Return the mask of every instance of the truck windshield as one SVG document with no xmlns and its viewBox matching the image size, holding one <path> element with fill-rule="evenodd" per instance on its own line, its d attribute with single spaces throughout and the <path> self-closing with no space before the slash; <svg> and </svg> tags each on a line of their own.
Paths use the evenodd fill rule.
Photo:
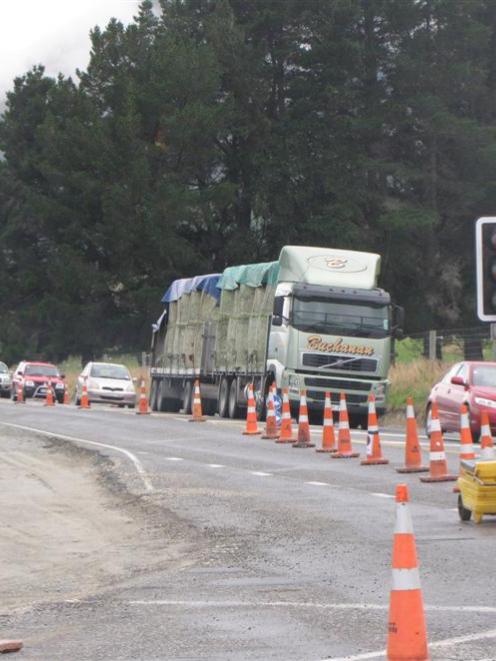
<svg viewBox="0 0 496 661">
<path fill-rule="evenodd" d="M 293 299 L 292 322 L 293 327 L 304 332 L 316 332 L 349 336 L 382 338 L 390 335 L 390 318 L 388 305 L 375 305 L 370 303 L 345 301 L 317 298 L 299 298 L 295 296 Z"/>
</svg>

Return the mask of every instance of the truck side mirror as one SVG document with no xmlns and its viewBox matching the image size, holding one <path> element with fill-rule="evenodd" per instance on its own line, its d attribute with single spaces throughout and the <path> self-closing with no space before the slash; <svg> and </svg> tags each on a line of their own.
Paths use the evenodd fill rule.
<svg viewBox="0 0 496 661">
<path fill-rule="evenodd" d="M 282 326 L 283 320 L 282 322 L 282 317 L 278 315 L 273 315 L 272 318 L 272 325 L 275 326 Z"/>
<path fill-rule="evenodd" d="M 283 316 L 284 296 L 278 296 L 274 298 L 273 312 L 272 319 L 272 326 L 282 326 L 283 322 Z"/>
</svg>

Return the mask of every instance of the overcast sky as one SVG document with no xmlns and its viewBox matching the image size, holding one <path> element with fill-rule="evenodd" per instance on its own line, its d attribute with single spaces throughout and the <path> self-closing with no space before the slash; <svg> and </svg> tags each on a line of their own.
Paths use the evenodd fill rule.
<svg viewBox="0 0 496 661">
<path fill-rule="evenodd" d="M 72 75 L 77 67 L 86 68 L 90 47 L 89 30 L 96 25 L 105 26 L 111 17 L 115 17 L 127 24 L 137 12 L 140 0 L 0 0 L 0 107 L 4 104 L 6 91 L 12 88 L 14 78 L 24 73 L 34 65 L 40 63 L 46 66 L 47 75 L 55 75 L 60 71 L 66 75 Z"/>
</svg>

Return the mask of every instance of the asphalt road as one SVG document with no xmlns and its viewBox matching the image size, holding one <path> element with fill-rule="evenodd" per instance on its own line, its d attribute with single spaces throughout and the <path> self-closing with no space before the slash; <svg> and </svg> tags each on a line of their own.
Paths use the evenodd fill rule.
<svg viewBox="0 0 496 661">
<path fill-rule="evenodd" d="M 49 409 L 31 401 L 23 407 L 0 401 L 1 433 L 22 434 L 35 445 L 47 441 L 42 431 L 112 459 L 115 491 L 125 500 L 136 499 L 142 504 L 143 528 L 156 526 L 163 536 L 164 563 L 147 564 L 113 585 L 86 593 L 83 585 L 77 599 L 62 590 L 57 601 L 27 603 L 21 608 L 5 612 L 0 603 L 0 630 L 3 636 L 22 637 L 27 645 L 19 658 L 65 659 L 164 659 L 259 660 L 382 659 L 386 640 L 392 537 L 395 522 L 394 487 L 401 482 L 409 484 L 432 659 L 487 660 L 496 658 L 496 603 L 493 574 L 496 522 L 489 517 L 480 525 L 459 523 L 452 483 L 421 484 L 418 475 L 400 475 L 393 469 L 403 461 L 403 434 L 398 430 L 382 430 L 382 446 L 390 465 L 361 467 L 358 460 L 332 460 L 326 455 L 241 435 L 242 424 L 213 418 L 202 424 L 192 424 L 182 415 L 137 416 L 131 411 L 97 408 L 84 412 L 71 406 Z M 447 442 L 449 466 L 458 471 L 457 442 Z M 181 545 L 181 561 L 171 561 L 167 549 L 173 543 Z M 355 448 L 364 453 L 365 433 L 352 432 Z"/>
</svg>

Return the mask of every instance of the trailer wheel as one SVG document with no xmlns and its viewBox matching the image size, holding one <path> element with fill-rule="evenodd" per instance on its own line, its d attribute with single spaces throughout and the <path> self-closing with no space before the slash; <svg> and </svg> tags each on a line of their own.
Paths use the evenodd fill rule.
<svg viewBox="0 0 496 661">
<path fill-rule="evenodd" d="M 219 416 L 223 418 L 227 418 L 229 414 L 229 406 L 230 386 L 230 382 L 228 376 L 223 376 L 220 382 L 218 394 L 218 410 Z"/>
<path fill-rule="evenodd" d="M 235 376 L 231 382 L 229 390 L 228 415 L 231 419 L 240 418 L 240 408 L 238 402 L 238 380 Z"/>
<path fill-rule="evenodd" d="M 153 379 L 151 384 L 150 397 L 150 407 L 152 411 L 157 411 L 158 409 L 157 402 L 158 404 L 158 381 L 157 379 Z"/>
<path fill-rule="evenodd" d="M 192 410 L 192 401 L 193 385 L 191 381 L 187 381 L 184 386 L 183 395 L 182 407 L 185 414 L 191 414 Z"/>
<path fill-rule="evenodd" d="M 458 497 L 458 509 L 460 520 L 465 522 L 470 520 L 472 514 L 471 510 L 466 509 L 463 504 L 463 500 L 461 494 Z"/>
</svg>

